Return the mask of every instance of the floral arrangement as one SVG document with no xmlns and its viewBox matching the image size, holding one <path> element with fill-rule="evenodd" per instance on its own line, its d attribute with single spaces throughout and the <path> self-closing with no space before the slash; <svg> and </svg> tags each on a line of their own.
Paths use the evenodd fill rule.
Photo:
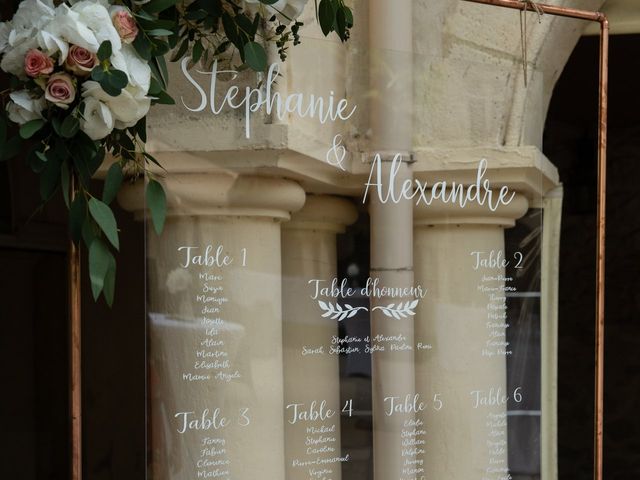
<svg viewBox="0 0 640 480">
<path fill-rule="evenodd" d="M 87 249 L 92 290 L 95 300 L 102 294 L 110 306 L 114 300 L 116 263 L 112 250 L 119 250 L 118 226 L 110 206 L 125 178 L 147 177 L 146 196 L 154 226 L 158 234 L 162 231 L 166 214 L 166 196 L 160 181 L 147 169 L 150 163 L 159 164 L 144 148 L 146 137 L 146 117 L 152 104 L 174 104 L 167 91 L 169 77 L 165 56 L 176 62 L 189 54 L 192 64 L 209 64 L 223 55 L 238 67 L 261 71 L 267 68 L 266 44 L 275 43 L 281 61 L 286 59 L 289 46 L 300 44 L 299 28 L 303 25 L 297 19 L 309 0 L 303 0 L 25 0 L 20 2 L 12 19 L 0 24 L 0 69 L 10 76 L 10 88 L 2 94 L 4 116 L 0 116 L 0 161 L 9 160 L 28 148 L 26 159 L 31 168 L 40 178 L 40 194 L 44 203 L 61 191 L 69 211 L 70 235 L 76 244 L 84 243 Z M 325 35 L 334 32 L 345 42 L 353 25 L 353 13 L 341 0 L 315 0 L 316 16 Z M 90 180 L 108 155 L 115 159 L 108 171 L 101 195 L 92 194 Z M 10 135 L 13 123 L 18 129 L 18 135 Z"/>
</svg>

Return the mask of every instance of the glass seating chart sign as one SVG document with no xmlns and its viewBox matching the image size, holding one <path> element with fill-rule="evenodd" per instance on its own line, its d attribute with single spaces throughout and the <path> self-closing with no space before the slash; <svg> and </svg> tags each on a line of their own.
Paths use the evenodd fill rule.
<svg viewBox="0 0 640 480">
<path fill-rule="evenodd" d="M 515 152 L 513 163 L 504 151 L 468 147 L 463 153 L 420 147 L 422 127 L 432 121 L 429 112 L 447 102 L 452 110 L 475 95 L 470 84 L 463 99 L 447 91 L 446 75 L 461 75 L 464 66 L 402 52 L 370 51 L 371 59 L 349 58 L 351 63 L 368 62 L 360 77 L 355 72 L 345 95 L 345 81 L 332 66 L 313 67 L 275 64 L 261 77 L 215 63 L 208 71 L 182 63 L 177 105 L 164 109 L 177 123 L 151 119 L 150 132 L 169 172 L 163 180 L 168 196 L 168 217 L 161 237 L 149 230 L 147 242 L 148 279 L 149 478 L 180 480 L 213 479 L 230 480 L 462 480 L 551 479 L 543 460 L 554 440 L 548 436 L 553 360 L 546 341 L 553 308 L 546 303 L 549 231 L 546 195 L 554 177 L 539 166 L 546 161 L 539 152 Z M 330 58 L 331 42 L 304 38 L 307 57 Z M 478 78 L 506 74 L 492 65 L 465 63 Z M 442 86 L 440 97 L 421 99 L 418 80 Z"/>
</svg>

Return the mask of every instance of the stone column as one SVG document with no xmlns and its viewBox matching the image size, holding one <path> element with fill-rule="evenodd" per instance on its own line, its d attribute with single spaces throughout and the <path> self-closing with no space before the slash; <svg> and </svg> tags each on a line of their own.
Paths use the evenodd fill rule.
<svg viewBox="0 0 640 480">
<path fill-rule="evenodd" d="M 505 302 L 505 269 L 501 264 L 475 268 L 478 251 L 484 260 L 504 251 L 504 229 L 514 225 L 515 220 L 526 213 L 529 204 L 523 196 L 517 195 L 511 203 L 493 212 L 476 204 L 467 204 L 463 210 L 457 205 L 445 204 L 419 205 L 415 212 L 415 281 L 429 290 L 418 306 L 415 326 L 416 344 L 416 389 L 422 397 L 431 399 L 429 407 L 418 415 L 428 432 L 428 441 L 422 454 L 427 478 L 457 480 L 506 478 L 507 458 L 506 396 L 513 398 L 513 392 L 507 392 L 505 349 L 506 321 L 500 318 Z"/>
<path fill-rule="evenodd" d="M 305 198 L 303 189 L 293 182 L 272 178 L 250 177 L 222 174 L 172 174 L 165 181 L 168 198 L 168 216 L 164 232 L 159 237 L 149 227 L 147 239 L 149 314 L 150 445 L 152 450 L 152 472 L 155 479 L 190 480 L 201 478 L 252 480 L 259 478 L 284 479 L 284 444 L 281 279 L 281 221 L 288 220 L 291 212 L 302 208 Z M 137 185 L 124 191 L 119 201 L 127 208 L 142 213 L 142 185 Z"/>
<path fill-rule="evenodd" d="M 340 426 L 340 384 L 339 355 L 330 353 L 333 337 L 338 337 L 338 324 L 336 320 L 324 318 L 316 300 L 312 299 L 313 288 L 308 282 L 313 279 L 330 281 L 337 276 L 336 236 L 357 219 L 357 211 L 350 201 L 336 197 L 311 195 L 307 197 L 304 208 L 293 216 L 290 222 L 283 224 L 282 252 L 283 262 L 283 296 L 285 403 L 285 451 L 287 480 L 306 480 L 310 478 L 309 469 L 324 471 L 323 477 L 341 480 L 341 462 L 332 462 L 322 465 L 304 465 L 305 461 L 326 460 L 341 457 Z M 301 421 L 294 421 L 294 410 L 307 411 L 313 406 L 316 412 L 333 412 L 330 418 Z"/>
<path fill-rule="evenodd" d="M 395 185 L 397 192 L 404 181 L 412 182 L 411 154 L 413 150 L 413 108 L 415 100 L 413 93 L 413 2 L 409 0 L 370 0 L 368 4 L 369 12 L 369 96 L 370 141 L 368 146 L 372 160 L 378 154 L 385 174 L 389 172 L 391 162 L 397 155 L 401 161 Z M 414 413 L 407 405 L 415 396 L 413 361 L 413 318 L 394 318 L 382 308 L 391 305 L 405 307 L 414 297 L 393 298 L 370 291 L 372 360 L 372 389 L 374 461 L 374 480 L 406 480 L 419 478 L 419 471 L 414 471 L 414 455 L 405 446 L 406 435 L 413 427 Z M 383 288 L 409 288 L 413 285 L 412 216 L 413 205 L 412 201 L 386 202 L 373 195 L 369 204 L 371 223 L 371 277 Z M 392 412 L 386 410 L 398 404 L 401 408 Z"/>
</svg>

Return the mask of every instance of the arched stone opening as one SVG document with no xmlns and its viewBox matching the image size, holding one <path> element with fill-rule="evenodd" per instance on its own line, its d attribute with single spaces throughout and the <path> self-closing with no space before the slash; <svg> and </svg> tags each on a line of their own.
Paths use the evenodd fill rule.
<svg viewBox="0 0 640 480">
<path fill-rule="evenodd" d="M 592 468 L 593 370 L 594 318 L 593 300 L 595 289 L 596 174 L 598 64 L 594 60 L 598 50 L 598 38 L 584 36 L 577 45 L 557 85 L 546 121 L 544 151 L 559 169 L 565 192 L 561 238 L 559 293 L 559 399 L 558 403 L 559 465 L 560 479 L 589 477 Z M 640 221 L 637 214 L 640 144 L 638 140 L 640 99 L 635 88 L 640 75 L 633 54 L 640 46 L 640 34 L 611 36 L 611 59 L 610 68 L 607 237 L 607 291 L 605 342 L 605 478 L 626 478 L 638 474 L 637 433 L 640 427 L 631 399 L 638 393 L 638 381 L 628 375 L 639 368 L 637 355 L 627 353 L 637 351 L 640 334 L 634 313 L 639 309 L 637 266 L 640 259 L 639 237 Z"/>
</svg>

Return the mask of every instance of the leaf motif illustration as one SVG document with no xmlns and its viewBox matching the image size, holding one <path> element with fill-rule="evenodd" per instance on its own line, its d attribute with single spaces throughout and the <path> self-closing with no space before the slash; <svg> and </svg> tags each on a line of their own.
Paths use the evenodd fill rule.
<svg viewBox="0 0 640 480">
<path fill-rule="evenodd" d="M 323 314 L 322 315 L 323 318 L 326 318 L 333 314 L 332 313 L 329 309 L 328 311 L 327 311 Z"/>
<path fill-rule="evenodd" d="M 326 310 L 324 311 L 329 311 L 330 309 L 324 301 L 320 300 L 319 299 L 318 303 L 321 309 Z"/>
<path fill-rule="evenodd" d="M 416 308 L 419 302 L 419 299 L 415 299 L 412 303 L 411 301 L 410 308 L 412 309 Z"/>
<path fill-rule="evenodd" d="M 349 304 L 345 304 L 345 308 L 349 310 L 352 310 L 354 307 Z"/>
<path fill-rule="evenodd" d="M 392 315 L 386 308 L 382 308 L 380 309 L 384 315 L 388 317 L 392 317 Z"/>
<path fill-rule="evenodd" d="M 354 309 L 350 312 L 349 313 L 347 318 L 351 318 L 355 316 L 358 312 L 358 309 Z"/>
</svg>

